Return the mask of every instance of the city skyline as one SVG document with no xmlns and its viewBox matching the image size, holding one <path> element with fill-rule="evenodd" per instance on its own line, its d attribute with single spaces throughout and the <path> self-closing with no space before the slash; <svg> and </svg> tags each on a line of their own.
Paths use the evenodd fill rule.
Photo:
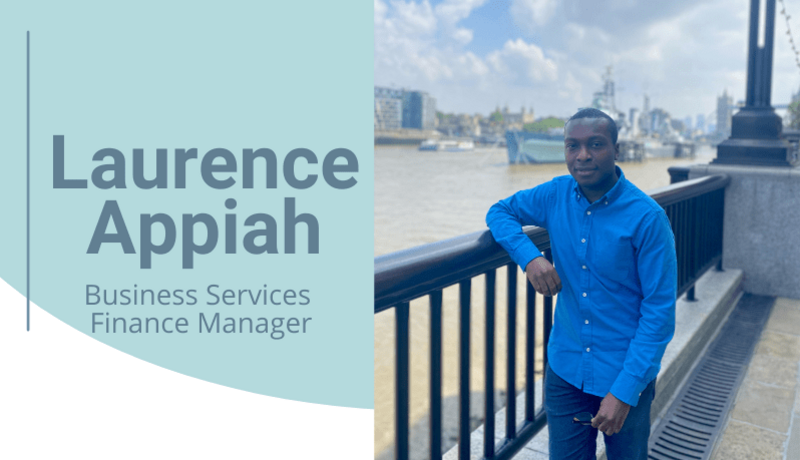
<svg viewBox="0 0 800 460">
<path fill-rule="evenodd" d="M 375 0 L 375 85 L 424 91 L 436 98 L 439 112 L 490 114 L 498 105 L 516 111 L 521 106 L 534 108 L 537 118 L 551 115 L 563 117 L 591 103 L 592 94 L 602 87 L 602 74 L 612 64 L 616 83 L 616 104 L 619 109 L 642 108 L 645 93 L 650 97 L 650 107 L 661 107 L 678 119 L 712 114 L 719 96 L 726 90 L 735 103 L 744 98 L 749 3 L 745 0 L 675 1 L 655 4 L 626 0 L 615 0 L 602 6 L 586 0 L 555 1 L 551 0 L 399 0 L 391 1 Z M 785 19 L 778 13 L 776 21 L 772 103 L 788 103 L 800 83 L 800 75 L 786 33 Z M 800 15 L 800 3 L 787 3 L 788 12 Z"/>
</svg>

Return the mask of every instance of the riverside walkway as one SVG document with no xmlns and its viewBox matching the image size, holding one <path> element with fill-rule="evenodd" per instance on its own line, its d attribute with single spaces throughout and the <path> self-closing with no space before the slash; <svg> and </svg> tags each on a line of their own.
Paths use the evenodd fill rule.
<svg viewBox="0 0 800 460">
<path fill-rule="evenodd" d="M 800 300 L 778 298 L 752 357 L 745 378 L 740 387 L 721 439 L 711 458 L 717 460 L 791 460 L 800 459 L 800 357 Z"/>
</svg>

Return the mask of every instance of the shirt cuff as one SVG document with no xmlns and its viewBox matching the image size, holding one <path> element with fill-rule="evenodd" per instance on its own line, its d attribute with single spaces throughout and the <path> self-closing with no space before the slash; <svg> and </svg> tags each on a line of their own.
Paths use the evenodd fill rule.
<svg viewBox="0 0 800 460">
<path fill-rule="evenodd" d="M 522 245 L 514 251 L 512 258 L 521 268 L 524 273 L 527 266 L 533 259 L 543 256 L 543 255 L 534 244 L 530 244 Z"/>
<path fill-rule="evenodd" d="M 641 380 L 622 370 L 613 384 L 610 391 L 617 399 L 628 404 L 633 407 L 637 406 L 641 394 L 650 382 Z"/>
</svg>

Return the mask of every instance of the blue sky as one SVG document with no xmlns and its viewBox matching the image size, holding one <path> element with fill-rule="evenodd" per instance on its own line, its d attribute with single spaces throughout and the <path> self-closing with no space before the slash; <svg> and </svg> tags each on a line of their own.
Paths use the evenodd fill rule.
<svg viewBox="0 0 800 460">
<path fill-rule="evenodd" d="M 716 109 L 716 97 L 726 89 L 737 101 L 744 98 L 749 0 L 431 0 L 375 0 L 375 85 L 427 91 L 436 98 L 439 111 L 489 114 L 496 106 L 508 105 L 513 112 L 532 105 L 537 116 L 566 116 L 591 102 L 592 93 L 600 88 L 605 67 L 612 64 L 617 87 L 617 107 L 626 111 L 633 106 L 641 109 L 644 93 L 649 95 L 652 107 L 663 107 L 676 118 L 710 113 Z M 800 85 L 800 73 L 788 41 L 784 17 L 776 16 L 775 55 L 772 101 L 785 104 Z M 796 13 L 797 20 L 792 19 L 793 32 L 800 43 L 800 0 L 785 0 L 789 14 Z"/>
</svg>

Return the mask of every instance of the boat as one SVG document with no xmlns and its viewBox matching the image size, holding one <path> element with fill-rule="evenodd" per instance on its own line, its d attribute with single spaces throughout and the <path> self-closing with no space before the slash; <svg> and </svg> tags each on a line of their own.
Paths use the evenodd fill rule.
<svg viewBox="0 0 800 460">
<path fill-rule="evenodd" d="M 564 135 L 537 133 L 531 133 L 515 131 L 508 131 L 506 135 L 508 148 L 509 163 L 516 164 L 561 163 L 565 162 L 564 143 Z M 617 162 L 642 161 L 645 156 L 645 146 L 642 142 L 620 139 L 619 144 L 620 153 Z"/>
<path fill-rule="evenodd" d="M 506 142 L 508 151 L 509 163 L 516 164 L 557 163 L 562 163 L 565 161 L 564 156 L 564 138 L 563 134 L 555 134 L 535 132 L 529 132 L 510 130 L 506 132 Z"/>
<path fill-rule="evenodd" d="M 438 150 L 438 141 L 434 139 L 427 139 L 420 144 L 418 149 L 421 151 L 434 151 Z"/>
<path fill-rule="evenodd" d="M 471 140 L 441 140 L 429 139 L 422 142 L 419 147 L 419 151 L 447 151 L 456 152 L 473 150 L 475 146 L 474 142 Z"/>
<path fill-rule="evenodd" d="M 470 140 L 471 141 L 458 141 L 455 146 L 449 146 L 445 149 L 448 151 L 458 152 L 474 150 L 475 146 L 474 142 Z"/>
</svg>

